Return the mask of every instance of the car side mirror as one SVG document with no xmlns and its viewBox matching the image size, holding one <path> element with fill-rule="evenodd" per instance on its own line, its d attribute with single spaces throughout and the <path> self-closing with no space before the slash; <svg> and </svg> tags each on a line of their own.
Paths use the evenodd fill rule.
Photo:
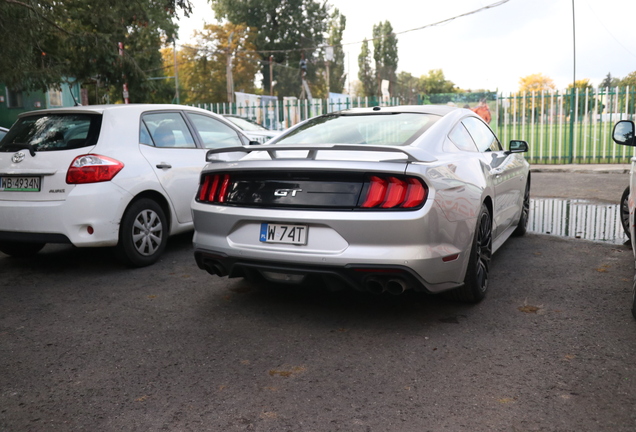
<svg viewBox="0 0 636 432">
<path fill-rule="evenodd" d="M 612 138 L 617 144 L 631 146 L 635 146 L 634 133 L 635 127 L 633 121 L 623 120 L 616 123 L 614 127 L 613 132 Z"/>
<path fill-rule="evenodd" d="M 249 141 L 248 145 L 261 145 L 261 143 L 257 141 L 253 140 L 252 140 L 250 141 Z"/>
<path fill-rule="evenodd" d="M 509 152 L 507 153 L 520 153 L 527 152 L 528 150 L 528 145 L 526 141 L 520 140 L 511 140 L 510 143 L 509 148 Z"/>
</svg>

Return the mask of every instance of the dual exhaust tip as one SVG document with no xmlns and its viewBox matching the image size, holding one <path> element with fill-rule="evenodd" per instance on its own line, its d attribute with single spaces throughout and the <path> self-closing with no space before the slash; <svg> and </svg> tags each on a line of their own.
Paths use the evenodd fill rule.
<svg viewBox="0 0 636 432">
<path fill-rule="evenodd" d="M 380 294 L 386 291 L 387 292 L 394 295 L 399 295 L 405 292 L 409 287 L 406 281 L 400 278 L 393 278 L 370 277 L 365 282 L 364 286 L 366 290 L 372 293 L 376 294 Z"/>
</svg>

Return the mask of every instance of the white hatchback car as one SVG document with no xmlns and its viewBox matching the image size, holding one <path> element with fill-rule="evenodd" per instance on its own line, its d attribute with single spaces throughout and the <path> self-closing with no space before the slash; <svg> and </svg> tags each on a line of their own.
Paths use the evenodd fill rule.
<svg viewBox="0 0 636 432">
<path fill-rule="evenodd" d="M 144 266 L 156 262 L 166 245 L 167 236 L 193 229 L 190 205 L 197 189 L 200 171 L 206 162 L 206 153 L 209 149 L 249 144 L 249 139 L 227 120 L 206 110 L 176 105 L 123 105 L 86 106 L 36 111 L 22 114 L 0 143 L 0 251 L 13 256 L 27 256 L 37 253 L 47 243 L 69 243 L 79 247 L 117 246 L 117 256 L 131 266 Z"/>
</svg>

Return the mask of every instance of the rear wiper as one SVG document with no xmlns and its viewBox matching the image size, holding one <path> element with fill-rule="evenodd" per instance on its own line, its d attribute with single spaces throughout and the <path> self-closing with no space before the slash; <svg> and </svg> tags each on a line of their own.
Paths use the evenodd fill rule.
<svg viewBox="0 0 636 432">
<path fill-rule="evenodd" d="M 27 148 L 33 158 L 36 154 L 36 150 L 35 148 L 32 144 L 26 143 L 22 143 L 12 142 L 14 143 L 9 143 L 4 145 L 3 148 L 7 151 L 18 151 Z"/>
</svg>

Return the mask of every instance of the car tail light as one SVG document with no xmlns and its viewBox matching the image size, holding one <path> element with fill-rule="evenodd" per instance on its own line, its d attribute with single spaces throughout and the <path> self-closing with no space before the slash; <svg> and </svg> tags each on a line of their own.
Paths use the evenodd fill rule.
<svg viewBox="0 0 636 432">
<path fill-rule="evenodd" d="M 230 176 L 227 174 L 207 174 L 202 177 L 198 193 L 197 194 L 197 200 L 201 202 L 216 203 L 225 203 L 227 198 L 227 193 L 230 180 Z"/>
<path fill-rule="evenodd" d="M 71 164 L 67 172 L 66 181 L 69 184 L 81 184 L 103 182 L 110 181 L 124 167 L 124 163 L 108 157 L 95 154 L 88 154 L 76 157 Z"/>
<path fill-rule="evenodd" d="M 362 208 L 375 208 L 385 209 L 406 208 L 415 208 L 420 206 L 426 201 L 428 189 L 426 185 L 420 180 L 414 177 L 400 178 L 393 176 L 389 176 L 371 175 L 368 180 L 368 185 L 367 192 L 360 206 Z"/>
</svg>

